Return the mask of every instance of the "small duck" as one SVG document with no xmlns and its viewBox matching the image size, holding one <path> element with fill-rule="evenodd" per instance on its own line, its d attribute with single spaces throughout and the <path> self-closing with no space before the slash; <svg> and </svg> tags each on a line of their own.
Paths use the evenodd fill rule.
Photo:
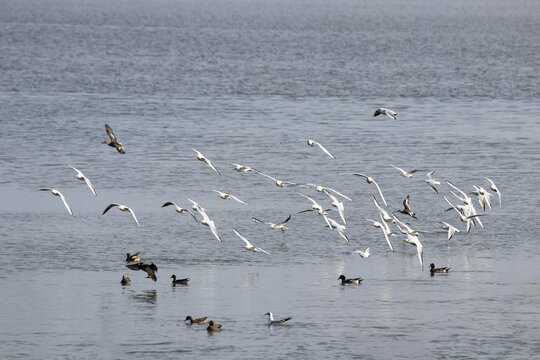
<svg viewBox="0 0 540 360">
<path fill-rule="evenodd" d="M 138 262 L 134 263 L 126 264 L 125 266 L 132 270 L 136 271 L 141 270 L 147 273 L 148 275 L 147 277 L 152 279 L 154 282 L 157 281 L 157 274 L 158 268 L 154 263 L 148 264 L 141 262 Z"/>
<path fill-rule="evenodd" d="M 339 280 L 341 280 L 341 285 L 351 284 L 358 285 L 364 280 L 361 278 L 350 278 L 348 279 L 344 276 L 346 275 L 340 275 L 338 279 Z"/>
<path fill-rule="evenodd" d="M 131 285 L 131 281 L 129 277 L 127 277 L 124 273 L 121 281 L 121 283 L 124 287 L 125 286 Z"/>
<path fill-rule="evenodd" d="M 410 216 L 416 219 L 416 214 L 411 210 L 410 203 L 410 197 L 411 196 L 407 195 L 403 202 L 404 209 L 395 211 L 394 213 L 397 212 L 405 214 Z"/>
<path fill-rule="evenodd" d="M 215 324 L 213 320 L 210 320 L 207 329 L 210 332 L 218 331 L 221 330 L 222 326 L 221 324 Z"/>
<path fill-rule="evenodd" d="M 201 324 L 205 324 L 207 319 L 207 317 L 197 318 L 193 319 L 191 316 L 187 316 L 184 322 L 189 321 L 189 324 L 194 324 L 192 323 Z"/>
<path fill-rule="evenodd" d="M 432 276 L 436 273 L 448 273 L 450 269 L 451 268 L 447 267 L 435 268 L 435 264 L 433 263 L 431 263 L 430 266 L 430 272 Z"/>
<path fill-rule="evenodd" d="M 188 285 L 189 278 L 179 279 L 177 281 L 176 277 L 177 276 L 173 274 L 171 277 L 173 279 L 172 281 L 172 285 L 175 286 L 178 284 L 184 285 Z"/>
<path fill-rule="evenodd" d="M 110 139 L 110 141 L 108 140 L 101 143 L 113 147 L 115 147 L 119 153 L 124 154 L 125 154 L 124 146 L 121 142 L 117 141 L 116 137 L 112 129 L 109 125 L 105 124 L 105 126 L 106 132 Z"/>
<path fill-rule="evenodd" d="M 288 321 L 292 319 L 292 316 L 283 319 L 277 320 L 275 320 L 273 316 L 272 312 L 269 312 L 264 315 L 268 316 L 268 320 L 267 324 L 268 326 L 275 325 L 282 325 L 286 323 Z"/>
<path fill-rule="evenodd" d="M 139 262 L 141 261 L 141 257 L 137 254 L 139 254 L 138 252 L 133 254 L 127 253 L 126 256 L 126 262 Z"/>
</svg>

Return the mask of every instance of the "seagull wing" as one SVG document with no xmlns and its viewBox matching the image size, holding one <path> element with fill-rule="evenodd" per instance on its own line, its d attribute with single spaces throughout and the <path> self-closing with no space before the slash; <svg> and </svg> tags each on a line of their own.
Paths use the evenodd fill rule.
<svg viewBox="0 0 540 360">
<path fill-rule="evenodd" d="M 380 195 L 385 205 L 386 207 L 387 205 L 387 204 L 382 192 L 378 184 L 373 180 L 373 182 L 377 188 Z"/>
<path fill-rule="evenodd" d="M 314 142 L 318 147 L 330 157 L 334 159 L 336 157 L 330 153 L 323 145 L 318 142 L 315 142 L 314 140 Z"/>
<path fill-rule="evenodd" d="M 238 202 L 243 204 L 248 205 L 248 204 L 237 197 L 233 195 L 230 195 L 231 198 Z"/>
<path fill-rule="evenodd" d="M 234 233 L 244 241 L 247 247 L 254 248 L 254 247 L 245 237 L 238 233 L 239 232 L 235 229 L 233 229 Z"/>
<path fill-rule="evenodd" d="M 217 238 L 219 242 L 222 242 L 222 240 L 217 231 L 217 229 L 214 222 L 212 220 L 208 220 L 207 222 L 210 227 L 212 232 L 216 238 Z"/>
<path fill-rule="evenodd" d="M 132 214 L 132 216 L 136 222 L 139 227 L 140 227 L 140 224 L 134 212 L 131 208 L 128 208 L 130 213 Z"/>
<path fill-rule="evenodd" d="M 259 174 L 266 177 L 271 179 L 275 181 L 279 181 L 277 179 L 269 175 L 263 173 L 257 170 L 253 170 L 255 171 Z"/>
<path fill-rule="evenodd" d="M 165 203 L 160 207 L 172 206 L 170 205 L 172 205 L 176 207 L 178 207 L 178 205 L 173 202 L 167 202 Z"/>
<path fill-rule="evenodd" d="M 344 198 L 350 201 L 352 201 L 352 199 L 348 197 L 343 194 L 332 188 L 328 188 L 328 187 L 325 189 L 331 191 Z"/>
<path fill-rule="evenodd" d="M 112 203 L 106 207 L 102 214 L 103 215 L 111 209 L 112 207 L 119 206 L 119 204 L 113 203 Z"/>
<path fill-rule="evenodd" d="M 70 214 L 73 215 L 73 213 L 71 208 L 67 202 L 63 194 L 61 193 L 57 190 L 59 195 L 62 200 L 64 205 Z"/>
<path fill-rule="evenodd" d="M 256 247 L 255 249 L 256 251 L 260 251 L 269 255 L 271 255 L 270 253 L 265 250 L 261 248 Z"/>
<path fill-rule="evenodd" d="M 387 163 L 387 164 L 401 172 L 402 174 L 406 174 L 407 172 L 403 169 L 393 165 L 394 164 L 392 164 L 388 162 Z"/>
<path fill-rule="evenodd" d="M 206 161 L 205 161 L 217 174 L 221 175 L 220 173 L 213 164 L 210 160 L 206 159 Z"/>
<path fill-rule="evenodd" d="M 289 213 L 289 216 L 283 221 L 277 224 L 278 225 L 282 225 L 286 223 L 291 219 L 291 215 Z"/>
<path fill-rule="evenodd" d="M 253 220 L 259 223 L 267 225 L 275 225 L 272 223 L 265 222 L 254 217 L 252 217 L 252 221 Z"/>
</svg>

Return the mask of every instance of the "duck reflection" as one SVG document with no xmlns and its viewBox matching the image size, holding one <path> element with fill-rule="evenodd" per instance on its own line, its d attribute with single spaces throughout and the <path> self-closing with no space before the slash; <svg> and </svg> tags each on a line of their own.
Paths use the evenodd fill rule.
<svg viewBox="0 0 540 360">
<path fill-rule="evenodd" d="M 157 290 L 153 289 L 155 290 L 145 290 L 140 293 L 136 293 L 131 295 L 132 299 L 133 299 L 138 302 L 142 303 L 155 304 L 157 300 Z"/>
</svg>

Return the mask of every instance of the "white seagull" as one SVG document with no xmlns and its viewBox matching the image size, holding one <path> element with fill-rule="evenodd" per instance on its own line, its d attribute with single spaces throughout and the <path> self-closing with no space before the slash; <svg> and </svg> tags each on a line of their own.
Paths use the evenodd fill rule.
<svg viewBox="0 0 540 360">
<path fill-rule="evenodd" d="M 269 313 L 264 314 L 268 316 L 268 320 L 267 324 L 268 326 L 275 325 L 282 325 L 286 323 L 288 321 L 292 319 L 292 317 L 288 317 L 280 320 L 275 320 L 272 313 L 271 312 L 267 312 Z"/>
<path fill-rule="evenodd" d="M 248 204 L 241 200 L 237 197 L 233 195 L 229 194 L 216 190 L 211 190 L 214 192 L 218 193 L 218 196 L 222 199 L 223 199 L 227 200 L 232 199 L 238 202 L 243 204 L 248 205 Z"/>
<path fill-rule="evenodd" d="M 188 199 L 192 203 L 194 208 L 203 216 L 203 219 L 198 222 L 201 224 L 210 227 L 211 230 L 213 234 L 218 240 L 219 242 L 223 242 L 217 231 L 214 221 L 210 219 L 206 212 L 204 208 L 202 208 L 199 204 L 192 200 Z"/>
<path fill-rule="evenodd" d="M 381 229 L 389 246 L 392 251 L 394 251 L 392 244 L 389 238 L 389 236 L 394 236 L 396 235 L 392 232 L 391 232 L 389 227 L 387 223 L 383 220 L 382 216 L 383 215 L 379 213 L 381 220 L 381 222 L 376 221 L 371 219 L 366 219 L 366 220 L 371 222 L 373 227 Z"/>
<path fill-rule="evenodd" d="M 420 241 L 419 240 L 418 236 L 409 234 L 407 234 L 407 239 L 404 241 L 412 245 L 416 246 L 417 252 L 417 253 L 422 270 L 423 270 L 423 247 Z"/>
<path fill-rule="evenodd" d="M 346 227 L 344 225 L 340 224 L 336 221 L 335 220 L 328 217 L 327 216 L 329 223 L 330 221 L 330 229 L 332 230 L 336 229 L 338 232 L 340 236 L 342 236 L 348 243 L 349 239 L 348 237 L 345 233 L 345 231 Z"/>
<path fill-rule="evenodd" d="M 343 221 L 343 222 L 346 226 L 347 223 L 344 212 L 344 206 L 343 202 L 339 201 L 335 196 L 328 192 L 325 193 L 332 199 L 331 205 L 337 208 L 340 216 Z"/>
<path fill-rule="evenodd" d="M 391 223 L 395 223 L 395 219 L 389 215 L 389 213 L 379 204 L 374 196 L 372 196 L 374 203 L 378 209 L 382 216 L 384 221 L 387 222 Z"/>
<path fill-rule="evenodd" d="M 315 145 L 317 145 L 325 154 L 334 159 L 335 159 L 335 156 L 332 154 L 320 143 L 311 139 L 300 139 L 295 141 L 299 142 L 302 141 L 306 141 L 308 145 L 312 147 Z"/>
<path fill-rule="evenodd" d="M 301 193 L 297 193 L 300 195 L 310 200 L 313 204 L 310 210 L 305 210 L 300 212 L 303 212 L 313 210 L 317 211 L 318 214 L 322 216 L 325 220 L 328 226 L 331 227 L 331 225 L 328 219 L 327 215 L 327 211 L 323 209 L 321 205 L 319 204 L 313 199 Z"/>
<path fill-rule="evenodd" d="M 94 195 L 97 196 L 96 192 L 92 184 L 92 183 L 81 171 L 70 165 L 67 165 L 77 172 L 75 178 L 82 181 L 85 181 L 88 186 Z"/>
<path fill-rule="evenodd" d="M 426 174 L 426 178 L 424 181 L 437 193 L 439 192 L 435 186 L 435 185 L 439 185 L 441 184 L 440 181 L 435 180 L 432 176 L 435 171 L 431 171 Z"/>
<path fill-rule="evenodd" d="M 464 192 L 452 183 L 450 181 L 446 180 L 447 184 L 463 195 L 463 197 L 459 197 L 458 195 L 453 192 L 452 193 L 453 195 L 459 199 L 466 205 L 464 213 L 465 216 L 468 216 L 472 218 L 470 219 L 474 219 L 477 214 L 476 209 L 475 209 L 471 198 Z M 480 218 L 476 218 L 476 219 L 481 227 L 484 228 L 484 226 Z M 456 208 L 455 205 L 454 208 Z"/>
<path fill-rule="evenodd" d="M 251 167 L 242 165 L 240 164 L 232 163 L 235 167 L 232 169 L 238 172 L 250 172 L 256 170 L 252 168 Z"/>
<path fill-rule="evenodd" d="M 477 218 L 477 217 L 487 215 L 485 214 L 484 214 L 465 215 L 460 212 L 457 207 L 452 204 L 446 197 L 447 196 L 443 196 L 446 201 L 454 208 L 459 215 L 462 222 L 466 223 L 467 227 L 467 232 L 470 232 L 470 230 L 472 223 L 472 219 Z"/>
<path fill-rule="evenodd" d="M 200 161 L 205 163 L 211 167 L 216 173 L 220 175 L 220 173 L 215 167 L 210 160 L 197 150 L 195 149 L 191 149 L 196 152 L 196 158 Z"/>
<path fill-rule="evenodd" d="M 59 196 L 62 200 L 64 205 L 70 214 L 73 215 L 72 209 L 71 208 L 67 202 L 63 194 L 59 191 L 55 189 L 49 188 L 41 188 L 40 191 L 49 191 L 55 196 Z"/>
<path fill-rule="evenodd" d="M 138 226 L 140 227 L 140 225 L 135 214 L 132 209 L 124 205 L 116 204 L 117 203 L 112 203 L 106 207 L 102 214 L 103 215 L 109 211 L 112 207 L 118 206 L 118 207 L 120 211 L 129 212 L 131 213 Z"/>
<path fill-rule="evenodd" d="M 352 254 L 356 253 L 362 258 L 367 258 L 371 255 L 370 252 L 370 247 L 374 244 L 380 240 L 378 239 L 369 244 L 364 250 L 359 249 L 351 251 L 350 253 Z"/>
<path fill-rule="evenodd" d="M 316 187 L 314 188 L 317 190 L 315 191 L 324 193 L 333 192 L 342 197 L 350 201 L 352 201 L 352 199 L 345 195 L 332 188 L 326 187 L 325 187 L 311 183 L 308 183 L 304 185 Z"/>
<path fill-rule="evenodd" d="M 387 116 L 395 120 L 397 119 L 397 113 L 391 110 L 384 108 L 377 108 L 374 114 L 374 118 L 375 117 L 382 114 Z"/>
<path fill-rule="evenodd" d="M 263 249 L 262 248 L 254 247 L 244 236 L 240 235 L 236 229 L 233 229 L 233 230 L 237 236 L 241 238 L 245 243 L 246 244 L 244 247 L 246 250 L 254 252 L 260 251 L 270 255 L 270 253 Z"/>
<path fill-rule="evenodd" d="M 380 195 L 386 207 L 387 205 L 387 204 L 381 190 L 379 186 L 372 177 L 366 175 L 361 173 L 354 173 L 353 175 L 359 176 L 365 178 L 367 183 L 369 184 L 374 183 L 377 188 Z"/>
<path fill-rule="evenodd" d="M 448 230 L 448 240 L 450 240 L 456 232 L 460 232 L 458 231 L 460 230 L 450 224 L 445 222 L 441 222 L 444 226 L 443 225 L 443 229 Z"/>
<path fill-rule="evenodd" d="M 286 226 L 285 228 L 285 223 L 286 223 L 291 219 L 291 215 L 289 215 L 285 220 L 279 223 L 275 223 L 265 222 L 258 219 L 254 217 L 252 217 L 253 220 L 259 223 L 261 223 L 269 226 L 271 229 L 280 230 L 281 230 L 283 234 L 287 228 Z"/>
<path fill-rule="evenodd" d="M 269 175 L 263 173 L 257 170 L 253 170 L 255 171 L 259 174 L 268 178 L 272 179 L 278 187 L 283 187 L 287 185 L 300 185 L 298 184 L 279 180 Z"/>
<path fill-rule="evenodd" d="M 179 207 L 176 203 L 172 202 L 166 202 L 160 207 L 164 207 L 173 205 L 175 208 L 176 212 L 182 214 L 186 212 L 187 212 L 193 217 L 196 222 L 199 222 L 192 212 L 187 209 Z"/>
<path fill-rule="evenodd" d="M 492 180 L 486 177 L 484 178 L 490 182 L 490 189 L 496 193 L 497 193 L 499 201 L 500 207 L 502 206 L 501 201 L 501 194 L 499 190 L 495 184 Z"/>
<path fill-rule="evenodd" d="M 402 176 L 406 178 L 412 178 L 414 173 L 415 173 L 419 171 L 423 171 L 425 170 L 416 169 L 408 171 L 406 171 L 403 169 L 393 165 L 391 163 L 387 162 L 387 164 L 396 169 L 399 171 L 400 171 L 401 175 Z"/>
</svg>

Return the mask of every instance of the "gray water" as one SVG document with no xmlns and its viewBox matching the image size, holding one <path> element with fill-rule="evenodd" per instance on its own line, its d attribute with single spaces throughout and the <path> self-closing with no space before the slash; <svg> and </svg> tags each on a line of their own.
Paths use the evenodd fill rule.
<svg viewBox="0 0 540 360">
<path fill-rule="evenodd" d="M 0 264 L 0 358 L 7 359 L 338 358 L 534 358 L 540 353 L 540 292 L 537 212 L 540 197 L 534 186 L 539 176 L 540 104 L 540 5 L 533 1 L 408 1 L 196 1 L 22 1 L 0 1 Z M 365 218 L 379 218 L 370 196 L 379 194 L 354 172 L 366 172 L 378 181 L 393 212 L 408 194 L 418 219 L 402 219 L 421 231 L 425 265 L 451 266 L 450 273 L 433 276 L 419 265 L 415 248 L 403 242 L 404 234 L 393 237 L 394 253 Z M 319 184 L 339 190 L 354 200 L 344 200 L 349 243 L 324 226 L 324 220 L 314 213 L 298 213 L 311 205 L 298 191 L 329 207 L 329 197 L 305 187 L 279 188 L 260 174 L 233 172 L 231 163 L 246 164 L 285 181 Z M 467 234 L 455 211 L 447 212 L 443 195 L 456 202 L 444 180 L 448 179 L 469 193 L 475 184 L 488 188 L 486 176 L 494 180 L 502 193 L 502 208 L 494 195 L 492 209 L 485 212 L 483 229 L 477 226 Z M 160 204 L 170 200 L 188 208 L 188 197 L 202 204 L 214 221 L 223 240 L 220 244 L 208 229 Z M 125 252 L 137 252 L 159 267 L 157 283 L 124 267 Z M 221 332 L 209 335 L 203 326 L 187 326 L 182 320 L 187 316 L 208 316 L 224 326 Z M 107 122 L 127 148 L 124 156 L 103 144 Z M 112 201 L 133 208 L 142 226 L 138 228 L 130 215 L 116 210 L 100 215 Z M 252 216 L 275 223 L 293 215 L 284 234 L 254 222 Z M 267 328 L 264 313 L 294 317 L 286 326 Z M 289 142 L 304 138 L 319 140 L 337 157 L 333 159 L 301 142 Z M 74 210 L 70 217 L 60 199 L 38 190 L 44 186 L 60 189 Z M 272 255 L 245 251 L 233 228 Z M 67 164 L 80 168 L 93 182 L 98 194 L 95 198 Z M 376 241 L 367 260 L 345 253 Z M 442 183 L 437 194 L 422 180 L 430 169 Z M 426 169 L 407 180 L 384 161 L 409 169 Z M 235 194 L 249 205 L 218 199 L 213 188 Z M 194 158 L 194 147 L 213 161 L 222 176 Z M 361 286 L 340 286 L 338 275 L 365 278 Z M 381 105 L 397 111 L 398 121 L 372 114 Z M 439 221 L 447 221 L 461 229 L 450 242 Z M 171 287 L 170 275 L 191 278 L 188 286 Z M 124 272 L 133 280 L 129 287 L 119 285 Z"/>
</svg>

